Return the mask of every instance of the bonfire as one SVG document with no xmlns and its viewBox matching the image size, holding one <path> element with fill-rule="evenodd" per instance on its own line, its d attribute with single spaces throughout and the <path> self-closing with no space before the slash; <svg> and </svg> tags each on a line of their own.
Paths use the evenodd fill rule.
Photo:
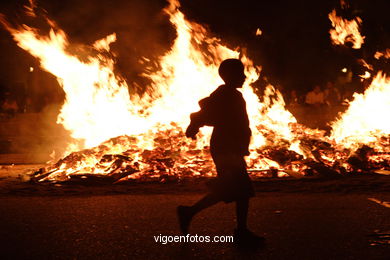
<svg viewBox="0 0 390 260">
<path fill-rule="evenodd" d="M 66 98 L 56 121 L 70 132 L 73 139 L 60 159 L 35 172 L 33 180 L 41 182 L 59 182 L 97 178 L 115 182 L 142 180 L 155 180 L 162 181 L 214 176 L 215 170 L 208 149 L 211 128 L 203 128 L 198 139 L 194 141 L 186 138 L 184 132 L 189 122 L 189 115 L 199 109 L 197 102 L 213 91 L 216 86 L 223 84 L 217 72 L 220 62 L 227 58 L 240 58 L 244 64 L 247 77 L 242 92 L 246 101 L 253 136 L 250 148 L 251 154 L 247 158 L 248 170 L 252 176 L 271 176 L 276 177 L 289 176 L 300 177 L 319 174 L 330 176 L 390 170 L 390 122 L 381 116 L 381 111 L 390 111 L 390 78 L 382 72 L 377 72 L 368 88 L 361 94 L 355 93 L 348 109 L 332 123 L 330 135 L 326 136 L 324 131 L 309 128 L 300 124 L 286 108 L 282 94 L 271 85 L 267 86 L 261 99 L 255 93 L 251 85 L 260 77 L 261 67 L 254 65 L 251 59 L 238 49 L 233 50 L 223 45 L 220 39 L 214 37 L 201 25 L 187 20 L 181 11 L 178 0 L 170 0 L 168 6 L 163 10 L 176 31 L 176 38 L 170 50 L 158 60 L 160 70 L 143 73 L 151 82 L 144 94 L 128 94 L 132 86 L 114 72 L 115 61 L 110 53 L 110 44 L 116 41 L 115 32 L 87 47 L 95 49 L 93 54 L 81 60 L 77 55 L 69 51 L 72 45 L 65 32 L 58 27 L 55 22 L 45 17 L 51 28 L 49 35 L 41 35 L 38 29 L 26 25 L 14 26 L 7 22 L 6 17 L 1 17 L 2 24 L 12 35 L 17 45 L 38 59 L 41 67 L 55 76 L 66 94 Z M 329 16 L 335 28 L 330 33 L 335 44 L 353 43 L 353 48 L 359 48 L 364 41 L 358 30 L 360 18 L 350 24 L 332 12 Z M 26 8 L 32 17 L 37 6 L 30 0 L 31 5 Z"/>
</svg>

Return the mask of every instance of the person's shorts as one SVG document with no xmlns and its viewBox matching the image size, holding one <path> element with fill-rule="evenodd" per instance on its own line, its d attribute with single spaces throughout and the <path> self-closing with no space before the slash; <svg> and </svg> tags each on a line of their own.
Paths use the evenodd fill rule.
<svg viewBox="0 0 390 260">
<path fill-rule="evenodd" d="M 254 196 L 254 191 L 252 183 L 246 169 L 246 163 L 244 157 L 240 155 L 232 154 L 212 154 L 213 159 L 216 166 L 217 172 L 217 177 L 210 181 L 208 185 L 212 193 L 214 194 L 223 201 L 230 202 L 242 199 L 249 198 Z"/>
</svg>

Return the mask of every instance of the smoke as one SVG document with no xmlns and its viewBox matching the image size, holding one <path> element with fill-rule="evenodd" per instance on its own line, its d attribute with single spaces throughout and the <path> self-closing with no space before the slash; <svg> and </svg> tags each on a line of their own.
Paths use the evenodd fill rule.
<svg viewBox="0 0 390 260">
<path fill-rule="evenodd" d="M 59 108 L 58 104 L 51 104 L 46 106 L 40 113 L 24 113 L 15 115 L 15 116 L 7 121 L 11 128 L 9 132 L 9 140 L 11 144 L 8 153 L 24 154 L 24 163 L 43 163 L 59 156 L 65 152 L 66 144 L 71 141 L 69 134 L 63 127 L 55 123 Z"/>
</svg>

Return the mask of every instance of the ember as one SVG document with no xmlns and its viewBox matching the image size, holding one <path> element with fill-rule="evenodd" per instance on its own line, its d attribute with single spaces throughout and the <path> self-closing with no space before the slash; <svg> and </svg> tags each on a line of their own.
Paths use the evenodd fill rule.
<svg viewBox="0 0 390 260">
<path fill-rule="evenodd" d="M 188 124 L 190 113 L 198 110 L 197 101 L 211 92 L 221 81 L 218 77 L 217 69 L 220 62 L 227 58 L 240 58 L 245 66 L 247 78 L 242 91 L 245 99 L 253 133 L 250 155 L 247 159 L 249 170 L 253 176 L 301 176 L 317 174 L 329 175 L 390 169 L 390 126 L 388 121 L 381 118 L 381 111 L 388 111 L 390 107 L 390 79 L 380 71 L 374 78 L 370 87 L 362 94 L 355 94 L 348 110 L 333 123 L 331 135 L 326 136 L 324 131 L 310 129 L 298 123 L 292 114 L 286 110 L 282 94 L 270 85 L 266 88 L 261 102 L 250 85 L 258 79 L 261 68 L 257 66 L 245 55 L 222 45 L 219 39 L 209 36 L 203 26 L 186 20 L 177 0 L 170 0 L 170 5 L 164 10 L 178 34 L 171 48 L 159 61 L 161 71 L 144 73 L 153 82 L 143 96 L 129 94 L 127 82 L 114 73 L 114 60 L 108 55 L 110 43 L 116 40 L 115 33 L 93 44 L 93 48 L 98 54 L 83 61 L 67 51 L 71 45 L 68 41 L 65 32 L 58 28 L 53 21 L 46 19 L 52 27 L 49 36 L 40 35 L 36 29 L 25 26 L 14 28 L 2 17 L 1 22 L 13 36 L 18 45 L 29 52 L 39 60 L 43 68 L 56 76 L 67 97 L 58 117 L 58 122 L 71 132 L 75 142 L 68 145 L 67 156 L 35 173 L 33 180 L 40 181 L 60 182 L 78 179 L 100 178 L 110 182 L 120 182 L 132 180 L 151 180 L 166 181 L 198 176 L 213 176 L 215 171 L 207 146 L 210 129 L 202 129 L 201 138 L 196 142 L 185 138 L 183 130 Z M 339 30 L 346 30 L 337 26 L 335 13 L 330 14 L 336 33 L 346 36 L 336 44 L 344 44 L 350 37 L 355 49 L 361 47 L 364 37 Z"/>
</svg>

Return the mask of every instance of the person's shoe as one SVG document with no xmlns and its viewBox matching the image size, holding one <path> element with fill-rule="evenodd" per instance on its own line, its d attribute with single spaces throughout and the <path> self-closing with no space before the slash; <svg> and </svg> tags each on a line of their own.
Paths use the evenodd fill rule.
<svg viewBox="0 0 390 260">
<path fill-rule="evenodd" d="M 234 234 L 234 242 L 237 246 L 245 248 L 254 248 L 262 246 L 265 242 L 265 238 L 257 235 L 247 229 L 241 229 L 243 230 L 235 229 Z"/>
<path fill-rule="evenodd" d="M 183 235 L 184 233 L 184 235 L 188 234 L 189 226 L 192 219 L 192 215 L 190 211 L 190 207 L 188 206 L 178 206 L 177 208 L 177 212 L 179 223 L 180 229 Z"/>
</svg>

